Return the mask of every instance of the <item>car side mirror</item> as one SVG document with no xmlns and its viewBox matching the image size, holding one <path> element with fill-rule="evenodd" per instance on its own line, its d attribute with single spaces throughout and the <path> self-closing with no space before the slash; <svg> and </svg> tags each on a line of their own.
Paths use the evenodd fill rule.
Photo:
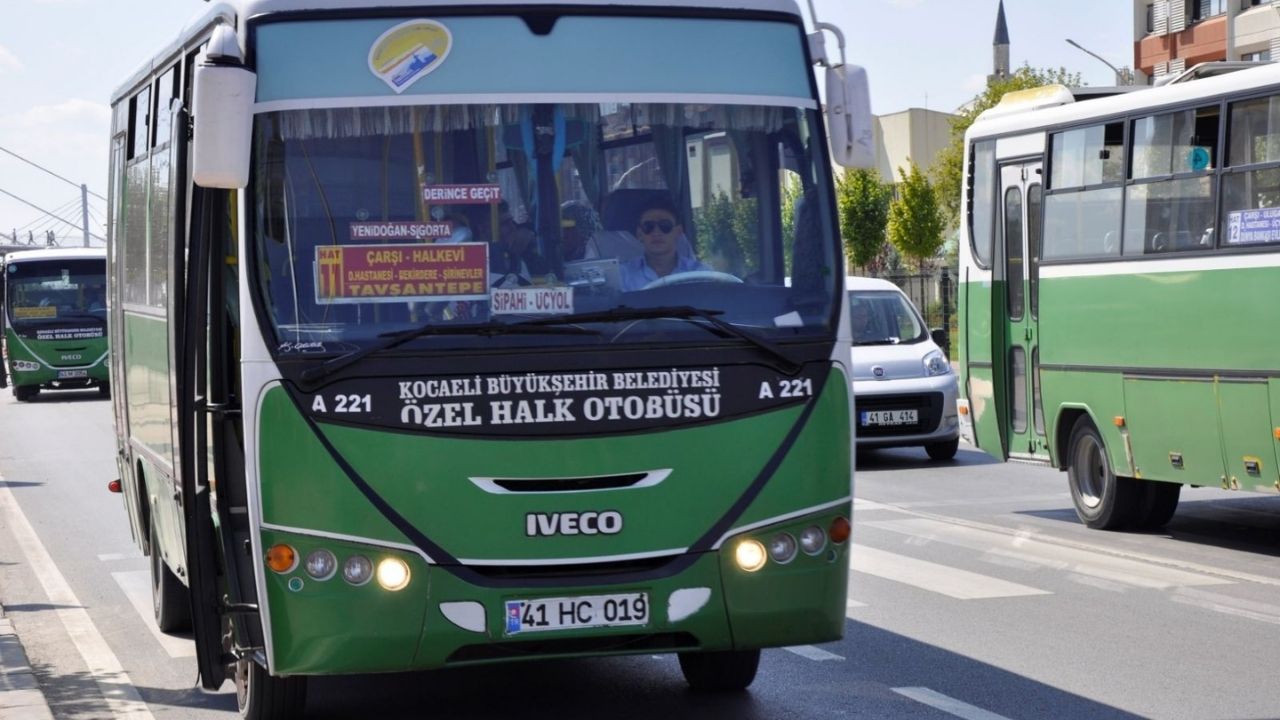
<svg viewBox="0 0 1280 720">
<path fill-rule="evenodd" d="M 930 330 L 930 336 L 934 343 L 940 347 L 943 351 L 949 355 L 949 345 L 950 339 L 948 331 L 944 328 L 935 328 Z"/>
</svg>

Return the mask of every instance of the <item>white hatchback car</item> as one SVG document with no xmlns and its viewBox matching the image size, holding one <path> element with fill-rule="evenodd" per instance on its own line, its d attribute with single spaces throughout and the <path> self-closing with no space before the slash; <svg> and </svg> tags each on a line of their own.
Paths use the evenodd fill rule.
<svg viewBox="0 0 1280 720">
<path fill-rule="evenodd" d="M 958 382 L 954 371 L 919 312 L 904 293 L 893 283 L 884 280 L 847 276 L 845 285 L 849 294 L 852 338 L 852 368 L 856 415 L 854 428 L 857 449 L 922 446 L 934 461 L 952 460 L 958 449 L 959 427 L 957 412 Z"/>
</svg>

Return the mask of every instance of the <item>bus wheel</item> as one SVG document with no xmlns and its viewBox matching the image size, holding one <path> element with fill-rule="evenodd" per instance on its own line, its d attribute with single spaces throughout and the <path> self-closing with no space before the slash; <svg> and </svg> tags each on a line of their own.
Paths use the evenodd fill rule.
<svg viewBox="0 0 1280 720">
<path fill-rule="evenodd" d="M 169 633 L 182 631 L 190 629 L 190 613 L 188 590 L 169 569 L 162 559 L 153 518 L 149 524 L 150 565 L 152 586 L 153 609 L 157 625 L 162 632 Z"/>
<path fill-rule="evenodd" d="M 236 661 L 234 676 L 238 707 L 241 716 L 247 720 L 284 720 L 300 717 L 305 704 L 306 677 L 272 677 L 263 666 L 248 657 L 241 657 Z"/>
<path fill-rule="evenodd" d="M 930 459 L 937 462 L 943 462 L 952 460 L 958 451 L 959 439 L 958 438 L 948 441 L 927 444 L 924 447 Z"/>
<path fill-rule="evenodd" d="M 1092 529 L 1116 529 L 1124 527 L 1135 519 L 1141 494 L 1138 482 L 1130 478 L 1117 477 L 1112 470 L 1104 442 L 1094 424 L 1087 416 L 1082 416 L 1073 428 L 1068 447 L 1068 480 L 1073 501 L 1079 520 Z"/>
<path fill-rule="evenodd" d="M 111 394 L 110 389 L 110 383 L 104 382 L 98 386 L 98 392 L 101 397 L 106 398 L 110 398 Z"/>
<path fill-rule="evenodd" d="M 752 683 L 757 673 L 761 650 L 754 650 L 710 652 L 687 652 L 679 653 L 679 664 L 687 683 L 693 690 L 719 692 L 744 690 Z"/>
<path fill-rule="evenodd" d="M 1163 527 L 1170 521 L 1176 510 L 1180 495 L 1181 484 L 1149 480 L 1142 482 L 1140 507 L 1134 526 L 1140 529 L 1155 530 Z"/>
<path fill-rule="evenodd" d="M 29 402 L 38 395 L 40 390 L 38 386 L 25 386 L 13 385 L 13 394 L 16 400 L 20 402 Z"/>
</svg>

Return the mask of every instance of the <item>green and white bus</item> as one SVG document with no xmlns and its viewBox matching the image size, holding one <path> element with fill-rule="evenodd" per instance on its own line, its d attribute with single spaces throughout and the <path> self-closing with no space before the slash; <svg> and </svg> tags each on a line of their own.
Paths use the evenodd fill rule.
<svg viewBox="0 0 1280 720">
<path fill-rule="evenodd" d="M 109 394 L 107 359 L 107 322 L 105 252 L 101 249 L 47 249 L 12 252 L 0 259 L 0 295 L 3 299 L 3 316 L 0 321 L 3 332 L 4 371 L 17 401 L 30 401 L 44 389 L 97 388 L 103 396 Z"/>
<path fill-rule="evenodd" d="M 844 632 L 852 478 L 849 343 L 830 163 L 870 164 L 870 121 L 864 72 L 827 56 L 821 32 L 809 34 L 793 0 L 631 0 L 621 3 L 256 0 L 217 4 L 115 93 L 109 255 L 120 485 L 136 539 L 151 558 L 156 617 L 163 631 L 192 626 L 203 687 L 233 679 L 246 717 L 283 717 L 303 706 L 307 677 L 584 655 L 676 652 L 689 684 L 704 689 L 744 688 L 754 679 L 760 648 L 835 640 Z M 812 64 L 826 64 L 827 110 L 821 113 Z"/>
<path fill-rule="evenodd" d="M 1213 65 L 1164 86 L 1082 101 L 1059 85 L 1011 94 L 975 122 L 967 135 L 966 212 L 960 270 L 962 418 L 970 439 L 994 457 L 1041 461 L 1066 470 L 1077 515 L 1093 528 L 1152 528 L 1164 525 L 1175 511 L 1182 485 L 1274 492 L 1280 490 L 1280 347 L 1269 338 L 1280 312 L 1271 300 L 1280 265 L 1280 65 L 1263 65 L 1215 76 Z"/>
</svg>

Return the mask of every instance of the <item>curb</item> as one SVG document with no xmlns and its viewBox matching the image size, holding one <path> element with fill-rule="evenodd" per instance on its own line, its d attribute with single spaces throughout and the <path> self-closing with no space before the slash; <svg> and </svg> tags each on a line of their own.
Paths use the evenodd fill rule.
<svg viewBox="0 0 1280 720">
<path fill-rule="evenodd" d="M 10 620 L 5 615 L 0 606 L 0 716 L 8 720 L 53 720 L 53 715 L 45 697 L 39 686 L 24 649 Z"/>
</svg>

